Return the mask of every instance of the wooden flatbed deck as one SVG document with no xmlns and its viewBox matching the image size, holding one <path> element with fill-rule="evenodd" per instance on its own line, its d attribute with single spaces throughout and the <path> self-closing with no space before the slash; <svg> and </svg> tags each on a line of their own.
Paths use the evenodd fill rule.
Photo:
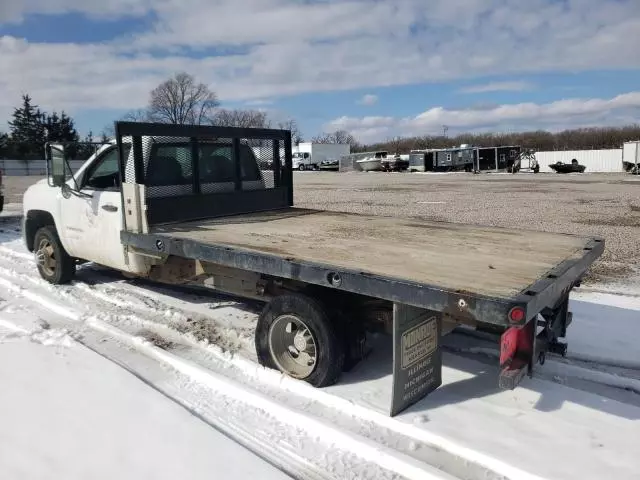
<svg viewBox="0 0 640 480">
<path fill-rule="evenodd" d="M 360 215 L 347 213 L 291 208 L 282 210 L 223 217 L 218 219 L 170 224 L 153 227 L 151 234 L 256 252 L 294 260 L 326 265 L 338 269 L 344 269 L 433 286 L 452 291 L 464 291 L 480 295 L 502 298 L 510 298 L 520 293 L 564 261 L 583 256 L 583 250 L 591 239 L 570 235 L 398 218 Z"/>
</svg>

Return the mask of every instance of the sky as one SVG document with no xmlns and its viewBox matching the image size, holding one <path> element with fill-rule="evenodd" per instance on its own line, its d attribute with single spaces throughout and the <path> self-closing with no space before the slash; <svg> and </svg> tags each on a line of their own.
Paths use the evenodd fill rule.
<svg viewBox="0 0 640 480">
<path fill-rule="evenodd" d="M 363 142 L 382 141 L 398 135 L 421 135 L 466 132 L 493 131 L 509 132 L 542 128 L 555 131 L 567 128 L 640 123 L 640 0 L 133 0 L 10 0 L 0 2 L 0 131 L 8 131 L 7 121 L 25 92 L 46 112 L 65 110 L 74 117 L 79 131 L 99 133 L 129 110 L 146 106 L 152 88 L 179 71 L 191 73 L 218 95 L 223 107 L 264 109 L 276 120 L 297 119 L 305 138 L 343 128 Z"/>
</svg>

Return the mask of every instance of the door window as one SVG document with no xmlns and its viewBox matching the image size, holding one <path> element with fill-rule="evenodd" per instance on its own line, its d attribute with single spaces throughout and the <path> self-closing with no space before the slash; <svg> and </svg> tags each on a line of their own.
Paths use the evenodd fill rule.
<svg viewBox="0 0 640 480">
<path fill-rule="evenodd" d="M 90 169 L 87 174 L 83 187 L 98 190 L 117 190 L 120 186 L 120 179 L 118 165 L 119 157 L 117 148 L 113 148 L 102 155 Z M 130 146 L 123 146 L 125 159 L 128 155 Z"/>
</svg>

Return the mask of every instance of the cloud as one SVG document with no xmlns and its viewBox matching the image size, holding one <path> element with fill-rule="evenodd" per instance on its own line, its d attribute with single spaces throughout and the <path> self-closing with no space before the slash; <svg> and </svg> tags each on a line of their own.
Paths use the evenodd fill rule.
<svg viewBox="0 0 640 480">
<path fill-rule="evenodd" d="M 377 95 L 369 94 L 365 94 L 358 102 L 359 104 L 367 106 L 371 106 L 377 103 L 379 98 Z"/>
<path fill-rule="evenodd" d="M 535 87 L 532 83 L 524 81 L 504 81 L 500 82 L 495 82 L 467 87 L 460 89 L 459 92 L 468 94 L 483 93 L 506 91 L 511 91 L 516 92 L 530 90 Z"/>
<path fill-rule="evenodd" d="M 243 102 L 303 93 L 393 86 L 407 84 L 478 78 L 496 74 L 523 75 L 546 71 L 571 71 L 640 68 L 640 51 L 630 39 L 640 36 L 640 2 L 628 0 L 527 0 L 434 0 L 426 7 L 423 0 L 397 0 L 389 3 L 376 0 L 317 0 L 301 2 L 296 0 L 243 0 L 243 8 L 238 8 L 236 0 L 116 0 L 108 2 L 91 2 L 84 0 L 26 0 L 0 2 L 0 23 L 20 22 L 31 13 L 51 14 L 76 12 L 96 18 L 147 15 L 155 21 L 144 30 L 134 31 L 101 44 L 64 44 L 32 43 L 15 37 L 0 37 L 0 62 L 3 72 L 0 78 L 0 113 L 5 119 L 23 92 L 28 92 L 42 108 L 74 111 L 91 108 L 136 108 L 146 105 L 149 90 L 175 72 L 184 69 L 210 85 L 223 102 Z M 300 25 L 301 18 L 305 28 L 295 29 L 283 26 Z"/>
<path fill-rule="evenodd" d="M 98 1 L 74 0 L 5 0 L 0 3 L 0 25 L 4 23 L 19 23 L 23 21 L 25 16 L 31 14 L 39 14 L 43 15 L 52 14 L 81 13 L 90 18 L 108 19 L 141 16 L 150 12 L 154 0 L 120 0 Z"/>
<path fill-rule="evenodd" d="M 330 121 L 325 127 L 327 131 L 342 129 L 349 131 L 360 140 L 365 142 L 383 139 L 392 135 L 415 135 L 434 134 L 440 132 L 443 125 L 447 125 L 452 131 L 481 131 L 485 130 L 514 131 L 538 128 L 553 130 L 576 127 L 606 124 L 627 124 L 640 113 L 640 91 L 634 91 L 608 99 L 593 98 L 589 99 L 574 98 L 542 104 L 530 103 L 507 104 L 486 108 L 448 109 L 441 107 L 435 107 L 412 117 L 399 118 L 388 116 L 373 116 L 358 118 L 344 116 Z"/>
<path fill-rule="evenodd" d="M 274 100 L 264 99 L 257 99 L 253 100 L 250 100 L 243 103 L 247 106 L 255 107 L 262 106 L 269 106 L 274 104 Z"/>
<path fill-rule="evenodd" d="M 162 46 L 173 45 L 190 46 L 305 43 L 309 41 L 338 39 L 359 36 L 373 36 L 370 26 L 384 20 L 386 27 L 403 29 L 412 23 L 412 17 L 421 8 L 418 0 L 400 0 L 396 2 L 381 2 L 373 0 L 333 0 L 301 2 L 294 0 L 244 0 L 240 9 L 236 0 L 165 0 L 155 8 L 158 19 L 153 29 L 138 36 L 136 46 Z M 283 26 L 299 25 L 300 19 L 304 19 L 304 28 L 292 30 Z"/>
</svg>

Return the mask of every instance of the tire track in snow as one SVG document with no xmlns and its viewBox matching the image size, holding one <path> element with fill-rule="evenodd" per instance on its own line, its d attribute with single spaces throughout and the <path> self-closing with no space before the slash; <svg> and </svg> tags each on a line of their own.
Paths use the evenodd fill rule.
<svg viewBox="0 0 640 480">
<path fill-rule="evenodd" d="M 241 410 L 245 412 L 251 409 L 258 409 L 266 415 L 276 412 L 275 419 L 296 430 L 296 435 L 306 435 L 311 445 L 329 440 L 330 444 L 324 457 L 325 464 L 321 466 L 331 472 L 330 465 L 342 465 L 346 472 L 357 472 L 362 459 L 366 461 L 365 467 L 370 469 L 375 466 L 378 472 L 361 471 L 362 479 L 372 474 L 372 478 L 394 478 L 398 476 L 409 479 L 449 479 L 454 478 L 430 466 L 362 437 L 357 436 L 326 424 L 311 416 L 273 401 L 236 382 L 230 380 L 164 351 L 144 340 L 118 329 L 107 322 L 114 321 L 126 323 L 130 319 L 152 328 L 156 323 L 131 315 L 125 318 L 118 314 L 93 314 L 65 306 L 47 297 L 14 282 L 27 282 L 39 287 L 45 287 L 49 284 L 40 285 L 37 278 L 29 279 L 23 274 L 0 267 L 0 285 L 4 286 L 17 296 L 23 297 L 43 308 L 74 322 L 79 323 L 111 336 L 145 354 L 163 362 L 191 378 L 198 384 L 203 384 L 216 391 L 216 395 L 230 398 L 232 403 L 241 403 L 245 406 Z M 61 293 L 56 286 L 52 290 L 46 287 L 47 293 Z M 11 275 L 12 281 L 5 277 L 8 271 Z M 296 444 L 294 451 L 300 450 L 300 445 Z M 275 428 L 266 431 L 279 431 Z M 235 429 L 241 428 L 238 424 Z"/>
<path fill-rule="evenodd" d="M 107 301 L 112 304 L 115 302 L 120 308 L 129 309 L 130 305 L 126 302 L 119 299 L 123 298 L 117 295 L 111 295 L 111 293 L 117 292 L 117 289 L 109 289 L 109 295 L 90 287 L 98 286 L 99 288 L 101 284 L 91 285 L 79 282 L 75 282 L 77 283 L 70 289 L 74 302 L 82 298 L 74 294 L 78 286 L 86 287 L 85 292 L 94 295 L 97 291 L 101 302 Z M 427 434 L 426 440 L 424 431 L 416 427 L 412 432 L 408 425 L 393 425 L 388 428 L 397 433 L 402 431 L 402 435 L 407 435 L 419 442 L 434 442 L 434 445 L 446 444 L 446 440 L 432 437 Z M 333 409 L 348 412 L 352 403 L 331 395 L 325 394 L 323 395 L 329 395 L 319 402 L 326 406 L 331 406 Z M 249 372 L 253 381 L 264 382 L 264 377 L 260 371 L 257 365 L 247 362 L 245 368 L 241 368 L 245 373 Z M 140 318 L 139 325 L 148 328 L 153 329 L 161 328 L 163 336 L 171 332 L 171 328 L 166 325 Z M 480 458 L 481 463 L 492 465 L 493 472 L 498 471 L 505 472 L 509 472 L 509 465 L 499 465 L 496 468 L 494 459 L 488 459 Z M 362 419 L 371 418 L 372 413 L 376 416 L 375 412 L 359 407 L 363 410 L 359 412 L 352 412 L 354 417 Z M 126 324 L 131 321 L 137 321 L 135 316 L 130 316 L 126 317 L 116 317 L 109 320 L 113 322 Z M 318 402 L 319 393 L 317 389 L 313 389 L 309 391 L 307 399 L 311 402 Z M 237 366 L 242 363 L 243 359 L 236 357 L 231 358 L 222 356 L 222 360 Z M 281 389 L 284 385 L 288 383 L 286 377 L 284 379 L 278 376 L 272 378 L 277 379 L 271 383 Z M 38 277 L 34 278 L 32 274 L 26 274 L 29 281 L 36 285 L 40 283 L 48 285 Z M 380 416 L 371 422 L 376 424 L 378 431 L 381 427 L 379 426 L 389 419 L 383 416 Z M 143 308 L 143 315 L 150 313 L 158 314 L 157 310 L 145 304 L 147 308 Z M 300 396 L 300 391 L 297 384 L 292 384 L 289 392 L 295 392 Z M 154 300 L 153 304 L 161 310 L 163 305 L 161 300 Z M 127 288 L 132 286 L 128 283 L 118 283 L 118 287 Z M 185 344 L 185 338 L 177 334 L 176 339 Z M 56 292 L 59 293 L 66 287 L 54 287 Z M 455 452 L 460 452 L 457 445 L 450 446 Z M 91 275 L 102 276 L 101 272 L 92 272 Z M 524 477 L 518 477 L 516 471 L 516 475 L 510 478 L 526 478 Z M 475 475 L 463 478 L 477 478 Z M 471 451 L 471 456 L 478 453 L 474 451 Z M 194 346 L 201 348 L 204 346 L 199 344 Z M 432 464 L 438 464 L 438 459 L 435 460 Z M 193 342 L 186 342 L 193 346 Z M 383 432 L 376 436 L 383 436 Z M 64 293 L 68 297 L 69 293 Z M 467 453 L 463 451 L 463 454 Z"/>
<path fill-rule="evenodd" d="M 121 367 L 148 386 L 154 389 L 169 399 L 177 403 L 205 423 L 224 434 L 275 467 L 296 478 L 315 480 L 328 480 L 334 478 L 327 473 L 326 469 L 319 469 L 292 450 L 288 451 L 276 446 L 262 435 L 254 435 L 255 429 L 250 433 L 222 420 L 228 420 L 229 416 L 225 415 L 224 419 L 218 419 L 230 431 L 222 431 L 217 424 L 213 422 L 211 412 L 204 412 L 202 408 L 198 408 L 197 398 L 187 398 L 178 394 L 186 392 L 182 386 L 186 382 L 177 371 L 169 381 L 164 380 L 159 384 L 149 379 L 147 371 L 145 376 L 121 358 L 116 359 L 113 355 L 105 354 L 98 345 L 104 345 L 104 340 L 91 341 L 87 338 L 69 337 L 65 331 L 36 329 L 32 330 L 25 329 L 9 320 L 1 321 L 8 329 L 18 333 L 10 340 L 22 340 L 26 338 L 46 345 L 66 348 L 75 347 L 84 347 Z M 203 396 L 211 397 L 211 391 L 199 394 Z M 160 368 L 160 364 L 154 361 L 156 368 Z M 223 411 L 228 414 L 228 409 Z"/>
<path fill-rule="evenodd" d="M 95 329 L 120 339 L 143 353 L 169 365 L 200 383 L 213 389 L 220 395 L 230 397 L 235 401 L 268 412 L 293 427 L 302 429 L 319 438 L 331 439 L 332 444 L 384 469 L 395 473 L 407 479 L 442 480 L 452 477 L 416 461 L 412 461 L 367 439 L 357 437 L 318 420 L 301 412 L 289 408 L 224 377 L 157 347 L 149 342 L 135 338 L 96 318 L 90 318 L 86 322 Z"/>
<path fill-rule="evenodd" d="M 217 346 L 201 342 L 191 336 L 180 331 L 170 324 L 147 319 L 131 313 L 124 303 L 109 296 L 98 294 L 97 299 L 117 308 L 117 313 L 99 316 L 103 321 L 130 329 L 134 326 L 151 330 L 170 341 L 200 349 L 205 355 L 213 355 L 218 362 L 235 367 L 247 380 L 243 383 L 253 390 L 258 385 L 273 395 L 281 394 L 284 385 L 288 398 L 280 398 L 284 403 L 291 402 L 291 395 L 297 396 L 309 404 L 315 404 L 314 412 L 316 416 L 344 425 L 357 435 L 375 437 L 391 450 L 400 444 L 406 447 L 395 451 L 400 455 L 405 455 L 427 464 L 436 465 L 445 471 L 464 479 L 495 478 L 499 477 L 530 479 L 538 478 L 493 458 L 486 457 L 471 449 L 466 449 L 422 429 L 398 421 L 307 385 L 302 382 L 294 382 L 275 371 L 267 370 L 254 363 L 237 356 L 230 356 Z M 38 277 L 13 271 L 0 267 L 0 273 L 10 273 L 13 277 L 45 289 L 50 293 L 80 304 L 88 299 L 75 294 L 75 289 L 83 283 L 76 282 L 74 287 L 54 287 Z M 96 297 L 93 289 L 87 288 L 82 291 Z M 73 312 L 68 312 L 74 320 L 80 316 Z M 134 337 L 139 330 L 134 329 L 128 334 Z M 155 318 L 166 319 L 158 311 Z M 33 293 L 30 298 L 37 300 Z M 197 358 L 203 362 L 207 358 Z"/>
<path fill-rule="evenodd" d="M 241 331 L 222 324 L 218 319 L 196 312 L 192 315 L 186 315 L 172 306 L 157 303 L 156 309 L 143 305 L 132 305 L 114 295 L 108 295 L 79 280 L 74 281 L 70 286 L 54 286 L 32 273 L 22 273 L 15 270 L 0 266 L 0 273 L 9 278 L 29 283 L 35 287 L 42 289 L 53 295 L 75 303 L 81 305 L 87 301 L 87 297 L 77 294 L 83 292 L 99 302 L 107 303 L 121 314 L 114 316 L 114 320 L 120 323 L 124 321 L 136 321 L 143 327 L 147 328 L 156 325 L 162 325 L 175 329 L 182 334 L 187 331 L 196 332 L 198 325 L 201 330 L 205 330 L 205 323 L 211 323 L 215 325 L 216 339 L 220 341 L 224 347 L 236 351 L 242 348 L 250 348 L 253 344 L 252 331 L 241 329 Z M 149 321 L 140 316 L 129 314 L 132 310 L 142 315 L 153 315 L 156 321 Z M 94 306 L 99 309 L 104 306 L 99 303 Z"/>
<path fill-rule="evenodd" d="M 291 382 L 277 372 L 267 370 L 254 363 L 235 356 L 230 356 L 216 346 L 200 342 L 196 339 L 177 330 L 169 322 L 163 323 L 130 313 L 138 307 L 129 308 L 127 304 L 112 296 L 97 292 L 88 285 L 76 281 L 72 287 L 55 287 L 31 273 L 22 273 L 0 266 L 0 273 L 43 289 L 48 293 L 80 305 L 87 304 L 87 298 L 76 294 L 77 289 L 101 302 L 116 308 L 116 313 L 95 317 L 111 325 L 116 324 L 120 327 L 130 329 L 134 326 L 149 329 L 172 341 L 200 350 L 205 354 L 215 357 L 218 362 L 235 367 L 239 373 L 246 377 L 245 386 L 254 390 L 257 383 L 268 393 L 283 393 L 282 386 L 287 384 L 286 393 L 288 398 L 280 400 L 290 400 L 292 395 L 307 403 L 315 404 L 315 417 L 333 420 L 350 427 L 342 430 L 351 430 L 352 434 L 360 437 L 369 436 L 384 441 L 384 445 L 377 444 L 378 448 L 385 449 L 423 465 L 435 464 L 459 478 L 472 479 L 505 477 L 510 478 L 537 478 L 494 459 L 486 458 L 472 450 L 465 450 L 444 439 L 431 435 L 426 431 L 398 421 L 356 405 L 351 402 L 311 387 L 301 382 Z M 142 307 L 142 314 L 156 313 L 156 318 L 167 320 L 164 316 L 155 311 Z M 81 317 L 78 313 L 67 311 L 70 318 L 76 320 Z M 395 450 L 394 445 L 406 445 L 405 449 Z M 38 302 L 38 296 L 31 293 L 31 299 Z M 136 336 L 136 330 L 127 335 Z"/>
<path fill-rule="evenodd" d="M 404 454 L 413 456 L 416 442 L 422 446 L 419 453 L 428 459 L 428 463 L 439 466 L 450 473 L 454 473 L 462 478 L 494 478 L 497 474 L 509 478 L 537 478 L 503 462 L 458 445 L 443 438 L 429 434 L 426 430 L 395 420 L 341 398 L 313 388 L 299 382 L 291 382 L 276 372 L 266 372 L 257 365 L 236 356 L 230 357 L 222 352 L 216 350 L 215 346 L 201 344 L 177 332 L 171 325 L 145 319 L 137 316 L 128 315 L 114 317 L 108 320 L 126 328 L 130 322 L 137 322 L 140 327 L 150 329 L 169 340 L 202 349 L 203 353 L 213 354 L 220 361 L 237 368 L 249 381 L 244 383 L 261 384 L 270 393 L 282 391 L 283 387 L 290 393 L 305 399 L 308 403 L 315 404 L 314 413 L 335 422 L 339 422 L 358 433 L 369 430 L 369 436 L 374 436 L 388 444 L 404 444 L 405 448 L 399 449 Z M 109 295 L 98 292 L 91 286 L 77 281 L 75 287 L 82 286 L 83 291 L 115 306 L 121 308 L 138 310 L 137 306 L 132 306 L 120 300 L 118 295 L 111 295 L 112 288 Z M 153 303 L 161 311 L 167 306 L 156 296 Z M 141 310 L 143 315 L 150 313 L 159 314 L 157 310 L 148 307 Z M 118 286 L 129 287 L 128 283 L 118 283 Z M 330 408 L 332 412 L 322 411 L 321 407 Z M 345 414 L 352 417 L 351 421 L 343 418 Z M 354 426 L 353 417 L 361 420 Z M 459 464 L 466 464 L 470 468 L 460 468 Z M 39 277 L 28 280 L 41 281 Z M 91 274 L 100 275 L 99 271 Z"/>
<path fill-rule="evenodd" d="M 421 443 L 445 450 L 456 461 L 467 462 L 472 459 L 470 463 L 482 466 L 486 469 L 484 473 L 489 478 L 498 473 L 509 478 L 535 478 L 525 473 L 492 458 L 484 456 L 473 450 L 465 449 L 444 439 L 431 435 L 425 430 L 402 423 L 330 394 L 311 388 L 304 390 L 305 385 L 290 382 L 275 372 L 276 375 L 265 375 L 256 364 L 246 361 L 242 358 L 225 356 L 209 346 L 194 342 L 168 324 L 143 318 L 149 313 L 162 316 L 162 310 L 165 306 L 158 295 L 154 295 L 153 306 L 143 302 L 133 306 L 118 294 L 118 290 L 132 287 L 128 282 L 117 283 L 118 287 L 107 289 L 100 284 L 90 285 L 77 281 L 71 290 L 65 292 L 66 296 L 75 301 L 82 301 L 82 297 L 75 295 L 76 289 L 93 296 L 100 302 L 105 302 L 124 310 L 135 310 L 140 312 L 143 316 L 129 315 L 116 315 L 106 321 L 126 326 L 136 322 L 139 326 L 153 330 L 176 341 L 215 355 L 219 360 L 235 367 L 250 379 L 282 392 L 283 387 L 290 393 L 300 396 L 310 402 L 334 409 L 334 417 L 346 413 L 369 423 L 367 427 L 377 428 L 376 437 L 387 437 L 386 432 L 380 431 L 383 428 L 395 434 L 397 438 L 392 438 L 392 442 L 402 442 L 406 437 Z M 480 478 L 477 471 L 471 472 L 462 472 L 461 478 Z M 42 281 L 38 278 L 33 278 L 32 274 L 23 274 L 35 285 Z M 430 464 L 437 464 L 443 461 L 441 453 L 440 458 L 436 456 Z M 56 294 L 66 287 L 54 287 Z M 325 411 L 316 416 L 332 416 Z M 405 449 L 404 454 L 412 455 L 409 449 Z M 91 272 L 92 275 L 105 276 L 97 272 Z M 444 470 L 452 470 L 451 464 Z M 130 297 L 130 292 L 121 292 Z M 105 288 L 105 293 L 99 289 Z"/>
</svg>

